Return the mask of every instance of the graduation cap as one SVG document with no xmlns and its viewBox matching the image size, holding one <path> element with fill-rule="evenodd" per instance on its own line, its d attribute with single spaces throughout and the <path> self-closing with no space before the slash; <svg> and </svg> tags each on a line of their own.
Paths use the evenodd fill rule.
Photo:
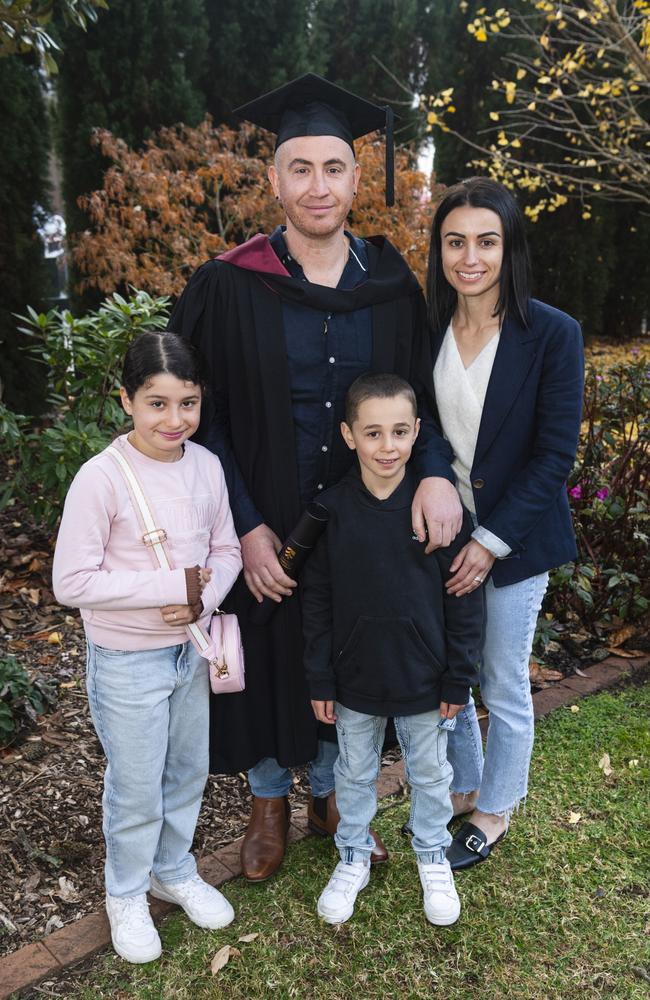
<svg viewBox="0 0 650 1000">
<path fill-rule="evenodd" d="M 361 98 L 315 74 L 308 73 L 236 109 L 234 113 L 246 120 L 277 134 L 276 149 L 285 141 L 293 137 L 330 135 L 342 138 L 354 151 L 353 140 L 375 130 L 386 128 L 386 205 L 394 205 L 394 160 L 393 129 L 394 113 L 389 106 L 381 107 Z"/>
</svg>

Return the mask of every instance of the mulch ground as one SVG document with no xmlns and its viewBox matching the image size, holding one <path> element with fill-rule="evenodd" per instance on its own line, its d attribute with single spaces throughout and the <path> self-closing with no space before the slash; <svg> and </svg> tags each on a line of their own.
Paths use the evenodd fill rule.
<svg viewBox="0 0 650 1000">
<path fill-rule="evenodd" d="M 103 875 L 104 849 L 101 831 L 101 800 L 104 757 L 89 716 L 84 685 L 85 659 L 83 631 L 78 614 L 57 606 L 50 588 L 52 535 L 33 524 L 27 511 L 14 507 L 0 513 L 0 549 L 3 553 L 3 568 L 0 577 L 0 633 L 3 654 L 12 654 L 27 667 L 31 676 L 50 680 L 57 691 L 57 702 L 53 709 L 19 731 L 10 745 L 0 752 L 0 956 L 32 942 L 98 908 L 104 897 Z M 250 792 L 244 775 L 209 777 L 195 838 L 196 853 L 211 853 L 244 833 L 250 806 Z M 616 640 L 618 653 L 625 655 L 626 638 L 588 635 L 577 622 L 562 633 L 544 655 L 544 663 L 533 666 L 533 689 L 544 687 L 608 655 L 607 648 Z M 296 773 L 292 795 L 297 805 L 305 801 L 308 791 L 304 771 Z M 647 650 L 649 644 L 629 636 L 629 645 Z"/>
</svg>

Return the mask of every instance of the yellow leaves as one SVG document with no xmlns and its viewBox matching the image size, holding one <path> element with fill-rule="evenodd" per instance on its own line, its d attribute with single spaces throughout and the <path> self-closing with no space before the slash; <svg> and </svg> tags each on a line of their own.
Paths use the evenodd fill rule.
<svg viewBox="0 0 650 1000">
<path fill-rule="evenodd" d="M 517 69 L 516 75 L 516 79 L 519 81 L 523 79 L 526 75 L 526 70 L 521 67 Z"/>
<path fill-rule="evenodd" d="M 497 141 L 498 145 L 503 146 L 508 146 L 508 140 L 503 130 L 500 130 L 498 134 Z"/>
<path fill-rule="evenodd" d="M 550 42 L 548 35 L 542 34 L 539 39 L 539 43 L 544 49 L 548 50 Z"/>
<path fill-rule="evenodd" d="M 568 823 L 571 825 L 577 825 L 580 821 L 582 817 L 581 813 L 573 811 L 570 811 L 568 818 Z"/>
<path fill-rule="evenodd" d="M 427 121 L 429 125 L 434 125 L 439 124 L 439 118 L 437 114 L 433 111 L 429 111 L 427 115 Z"/>
<path fill-rule="evenodd" d="M 527 110 L 531 111 L 535 111 L 537 106 L 535 101 L 531 101 L 527 106 Z"/>
<path fill-rule="evenodd" d="M 510 143 L 511 147 L 516 148 L 521 148 L 521 143 L 519 139 L 518 138 L 514 138 Z"/>
<path fill-rule="evenodd" d="M 513 104 L 515 100 L 516 92 L 516 83 L 513 81 L 506 81 L 504 85 L 505 89 L 505 94 L 507 104 Z"/>
<path fill-rule="evenodd" d="M 240 950 L 229 945 L 225 945 L 215 953 L 211 961 L 210 966 L 212 976 L 215 976 L 229 961 L 231 957 L 237 957 L 241 954 Z"/>
<path fill-rule="evenodd" d="M 547 85 L 552 83 L 551 77 L 545 74 L 539 76 L 537 82 L 541 84 Z"/>
<path fill-rule="evenodd" d="M 47 643 L 53 645 L 62 645 L 62 634 L 57 631 L 53 631 L 48 635 L 47 639 Z"/>
<path fill-rule="evenodd" d="M 574 704 L 570 706 L 570 712 L 573 714 L 577 714 L 580 712 L 580 708 L 578 705 Z"/>
<path fill-rule="evenodd" d="M 591 219 L 591 212 L 585 209 L 582 213 L 580 217 L 584 220 L 588 220 Z"/>
<path fill-rule="evenodd" d="M 489 114 L 489 118 L 493 121 L 499 121 L 500 117 L 499 113 L 495 111 L 491 111 Z"/>
<path fill-rule="evenodd" d="M 482 27 L 475 31 L 474 36 L 475 40 L 479 42 L 486 42 L 488 37 L 485 29 Z"/>
</svg>

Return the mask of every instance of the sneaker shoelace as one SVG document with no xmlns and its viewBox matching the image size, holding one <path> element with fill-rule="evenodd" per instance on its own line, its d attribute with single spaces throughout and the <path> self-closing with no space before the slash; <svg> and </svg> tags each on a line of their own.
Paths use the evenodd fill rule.
<svg viewBox="0 0 650 1000">
<path fill-rule="evenodd" d="M 118 899 L 118 905 L 120 912 L 120 920 L 127 931 L 136 929 L 149 919 L 149 909 L 147 901 L 144 895 L 132 897 L 125 897 Z"/>
</svg>

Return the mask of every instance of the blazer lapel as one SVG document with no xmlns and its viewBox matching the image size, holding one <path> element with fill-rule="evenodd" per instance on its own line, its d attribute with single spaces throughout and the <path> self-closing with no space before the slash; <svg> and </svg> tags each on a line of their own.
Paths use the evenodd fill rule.
<svg viewBox="0 0 650 1000">
<path fill-rule="evenodd" d="M 525 329 L 513 320 L 506 320 L 503 325 L 484 402 L 483 411 L 474 457 L 474 463 L 480 460 L 494 440 L 517 397 L 527 376 L 536 354 L 537 344 L 537 334 L 529 328 Z"/>
</svg>

